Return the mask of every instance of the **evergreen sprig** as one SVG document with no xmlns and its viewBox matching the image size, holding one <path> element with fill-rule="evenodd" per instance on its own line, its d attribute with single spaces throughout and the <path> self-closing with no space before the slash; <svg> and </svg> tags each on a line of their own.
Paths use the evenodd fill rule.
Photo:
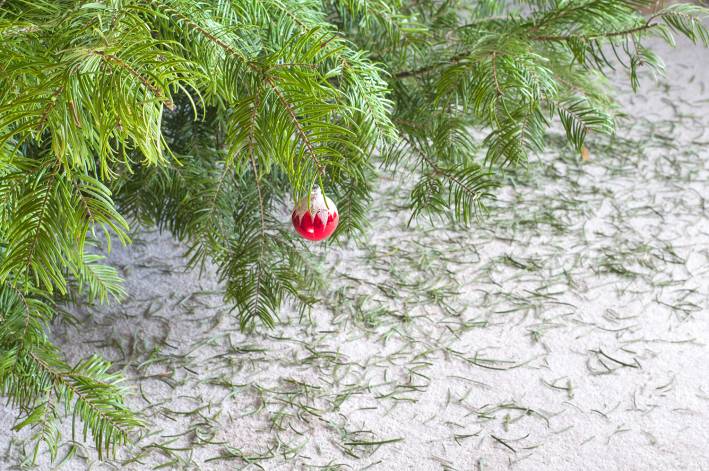
<svg viewBox="0 0 709 471">
<path fill-rule="evenodd" d="M 367 223 L 367 206 L 377 163 L 394 172 L 410 172 L 418 179 L 411 184 L 411 217 L 444 215 L 467 224 L 482 212 L 507 166 L 519 166 L 544 148 L 545 132 L 558 117 L 572 147 L 581 152 L 590 133 L 613 133 L 615 110 L 606 75 L 611 68 L 625 68 L 636 88 L 641 65 L 661 73 L 662 61 L 644 44 L 655 35 L 673 44 L 675 33 L 707 46 L 706 9 L 691 5 L 675 5 L 644 18 L 637 10 L 655 3 L 648 0 L 531 0 L 518 2 L 445 0 L 41 0 L 0 2 L 0 366 L 1 391 L 18 409 L 17 429 L 30 427 L 54 458 L 60 438 L 57 422 L 64 408 L 83 422 L 82 436 L 91 435 L 101 457 L 142 424 L 126 407 L 121 377 L 109 371 L 110 364 L 94 356 L 70 368 L 47 337 L 57 300 L 100 302 L 124 296 L 117 270 L 100 263 L 99 247 L 113 238 L 128 244 L 129 222 L 156 225 L 186 242 L 188 264 L 214 263 L 230 303 L 245 329 L 258 321 L 272 326 L 284 301 L 307 308 L 315 276 L 309 271 L 307 248 L 286 229 L 288 208 L 317 184 L 338 201 L 342 220 L 337 234 L 357 235 Z"/>
<path fill-rule="evenodd" d="M 58 426 L 60 406 L 71 412 L 75 420 L 72 435 L 76 434 L 76 418 L 82 422 L 81 435 L 85 441 L 90 432 L 100 457 L 117 446 L 127 442 L 129 431 L 143 424 L 124 404 L 125 389 L 122 385 L 123 378 L 120 374 L 108 372 L 111 364 L 95 356 L 82 361 L 71 367 L 62 360 L 59 352 L 46 336 L 47 327 L 53 316 L 53 308 L 50 300 L 34 292 L 29 296 L 6 284 L 0 288 L 0 393 L 8 398 L 11 404 L 18 408 L 19 414 L 14 430 L 19 430 L 28 427 L 34 430 L 37 440 L 35 448 L 35 459 L 41 442 L 47 443 L 53 460 L 61 437 Z"/>
</svg>

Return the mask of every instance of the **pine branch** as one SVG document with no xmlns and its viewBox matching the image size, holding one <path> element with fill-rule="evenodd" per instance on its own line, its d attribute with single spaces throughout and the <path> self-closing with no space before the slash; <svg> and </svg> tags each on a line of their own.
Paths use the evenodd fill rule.
<svg viewBox="0 0 709 471">
<path fill-rule="evenodd" d="M 252 114 L 250 118 L 251 125 L 249 129 L 248 142 L 248 156 L 253 176 L 258 199 L 259 228 L 260 232 L 259 254 L 256 263 L 256 268 L 254 298 L 255 300 L 251 312 L 259 312 L 261 300 L 262 266 L 264 258 L 265 244 L 266 237 L 265 210 L 263 193 L 258 169 L 255 158 L 255 145 L 253 132 L 255 128 L 255 123 L 258 107 L 258 101 L 254 103 Z M 242 328 L 245 327 L 244 321 L 241 322 Z M 242 316 L 243 320 L 249 316 Z"/>
<path fill-rule="evenodd" d="M 473 216 L 484 210 L 484 200 L 492 197 L 490 191 L 498 185 L 491 178 L 491 174 L 483 171 L 480 167 L 475 164 L 462 165 L 455 169 L 446 168 L 440 165 L 409 137 L 402 135 L 402 140 L 407 143 L 408 148 L 416 153 L 430 170 L 430 177 L 442 177 L 450 183 L 446 205 L 443 201 L 441 195 L 443 188 L 433 180 L 425 176 L 414 189 L 411 195 L 413 211 L 412 219 L 419 214 L 426 212 L 440 213 L 448 206 L 452 206 L 459 220 L 466 224 L 470 222 Z"/>
<path fill-rule="evenodd" d="M 60 292 L 65 293 L 66 281 L 57 262 L 61 259 L 61 248 L 54 242 L 54 234 L 63 232 L 54 210 L 49 209 L 55 200 L 52 194 L 55 190 L 58 168 L 48 170 L 40 170 L 36 176 L 32 175 L 22 182 L 25 193 L 14 203 L 12 214 L 15 223 L 8 232 L 9 244 L 0 262 L 0 280 L 5 281 L 12 278 L 15 283 L 22 283 L 25 288 L 35 282 L 50 292 L 56 287 Z M 14 180 L 16 175 L 5 177 Z"/>
<path fill-rule="evenodd" d="M 0 393 L 7 396 L 26 416 L 14 426 L 16 430 L 26 427 L 39 428 L 36 439 L 47 444 L 52 456 L 56 456 L 56 448 L 61 437 L 56 425 L 60 418 L 54 407 L 55 402 L 60 402 L 84 423 L 84 439 L 90 430 L 100 457 L 117 444 L 125 443 L 131 430 L 143 424 L 124 406 L 122 398 L 125 392 L 119 385 L 122 380 L 121 375 L 108 373 L 110 364 L 94 356 L 71 369 L 59 358 L 56 349 L 48 341 L 45 332 L 53 313 L 49 305 L 39 299 L 31 299 L 8 285 L 3 285 L 0 289 L 0 310 L 5 314 L 0 321 Z"/>
<path fill-rule="evenodd" d="M 56 105 L 57 99 L 64 91 L 65 87 L 62 85 L 55 90 L 50 97 L 49 102 L 42 115 L 36 127 L 38 131 L 42 129 L 45 125 L 48 119 L 49 115 L 52 111 Z"/>
<path fill-rule="evenodd" d="M 412 77 L 424 75 L 442 67 L 446 67 L 451 65 L 455 65 L 464 59 L 470 56 L 470 51 L 464 51 L 453 56 L 446 60 L 416 69 L 397 72 L 394 76 L 395 79 L 400 80 Z"/>
<path fill-rule="evenodd" d="M 567 35 L 533 35 L 529 38 L 536 41 L 571 41 L 592 41 L 600 39 L 608 39 L 621 36 L 624 37 L 647 31 L 660 26 L 660 24 L 647 22 L 645 24 L 635 27 L 619 31 L 606 32 L 588 35 L 569 34 Z"/>
<path fill-rule="evenodd" d="M 103 59 L 109 63 L 114 64 L 123 69 L 138 80 L 157 98 L 164 102 L 168 109 L 172 110 L 174 109 L 174 105 L 170 99 L 164 97 L 163 92 L 146 78 L 139 73 L 136 69 L 116 56 L 100 50 L 90 50 L 88 53 L 96 55 Z"/>
<path fill-rule="evenodd" d="M 566 132 L 568 141 L 572 143 L 578 152 L 581 152 L 587 134 L 592 131 L 596 131 L 605 134 L 612 134 L 614 129 L 614 124 L 612 118 L 608 115 L 600 112 L 590 105 L 590 104 L 585 98 L 577 97 L 573 97 L 564 101 L 559 101 L 555 103 L 563 126 Z"/>
<path fill-rule="evenodd" d="M 299 138 L 307 150 L 307 151 L 317 168 L 317 171 L 321 176 L 325 174 L 325 168 L 318 158 L 313 145 L 310 139 L 304 130 L 294 111 L 292 104 L 288 102 L 288 101 L 270 76 L 266 76 L 265 80 L 277 96 L 279 100 L 288 114 Z"/>
</svg>

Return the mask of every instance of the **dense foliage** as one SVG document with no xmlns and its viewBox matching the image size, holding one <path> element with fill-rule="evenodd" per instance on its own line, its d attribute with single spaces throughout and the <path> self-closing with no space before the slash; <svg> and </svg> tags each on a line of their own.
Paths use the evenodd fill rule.
<svg viewBox="0 0 709 471">
<path fill-rule="evenodd" d="M 676 5 L 645 16 L 637 12 L 656 2 L 607 0 L 530 0 L 525 2 L 442 0 L 32 0 L 0 0 L 0 379 L 0 390 L 18 410 L 17 430 L 30 426 L 54 454 L 60 436 L 57 421 L 65 408 L 83 422 L 83 437 L 91 436 L 100 454 L 127 440 L 130 430 L 142 424 L 124 404 L 122 378 L 96 356 L 70 367 L 47 337 L 58 302 L 102 302 L 125 295 L 117 271 L 101 261 L 112 242 L 129 243 L 129 224 L 156 224 L 188 244 L 188 264 L 215 263 L 227 298 L 245 328 L 257 320 L 271 326 L 284 300 L 307 308 L 313 279 L 307 265 L 307 249 L 288 226 L 287 208 L 318 184 L 336 201 L 341 213 L 340 237 L 356 235 L 362 229 L 376 168 L 414 174 L 417 180 L 411 191 L 411 215 L 450 215 L 468 224 L 493 192 L 506 166 L 518 166 L 544 147 L 544 132 L 557 116 L 573 146 L 581 153 L 588 132 L 613 133 L 615 111 L 605 76 L 614 67 L 626 68 L 635 87 L 641 65 L 660 72 L 663 64 L 644 43 L 653 34 L 671 43 L 676 32 L 707 46 L 709 36 L 700 19 L 707 11 L 695 5 Z"/>
</svg>

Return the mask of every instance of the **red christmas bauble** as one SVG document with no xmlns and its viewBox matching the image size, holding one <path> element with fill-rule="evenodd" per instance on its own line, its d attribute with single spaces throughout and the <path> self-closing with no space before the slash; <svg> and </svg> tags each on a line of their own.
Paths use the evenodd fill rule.
<svg viewBox="0 0 709 471">
<path fill-rule="evenodd" d="M 320 188 L 315 188 L 309 197 L 305 197 L 298 202 L 295 207 L 292 214 L 292 223 L 298 233 L 307 240 L 318 241 L 328 238 L 335 230 L 339 221 L 339 217 L 336 206 L 332 200 L 322 194 Z"/>
</svg>

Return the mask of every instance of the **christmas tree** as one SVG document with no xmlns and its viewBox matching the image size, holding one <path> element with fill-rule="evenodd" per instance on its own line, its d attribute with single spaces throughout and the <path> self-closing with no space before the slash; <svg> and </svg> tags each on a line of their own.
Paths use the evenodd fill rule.
<svg viewBox="0 0 709 471">
<path fill-rule="evenodd" d="M 358 236 L 367 224 L 367 208 L 377 169 L 394 174 L 402 167 L 415 169 L 419 178 L 410 194 L 410 217 L 440 217 L 467 224 L 483 211 L 508 167 L 518 167 L 544 148 L 545 132 L 558 118 L 571 146 L 583 155 L 588 133 L 613 133 L 617 110 L 606 76 L 614 69 L 625 68 L 635 89 L 640 67 L 661 73 L 663 61 L 643 44 L 653 35 L 672 43 L 675 33 L 709 46 L 709 35 L 701 20 L 708 10 L 684 3 L 646 13 L 657 2 L 638 0 L 532 0 L 515 2 L 440 0 L 178 0 L 36 1 L 0 0 L 0 389 L 18 411 L 16 429 L 31 428 L 54 456 L 60 438 L 57 423 L 66 411 L 82 422 L 83 439 L 91 437 L 101 455 L 125 442 L 141 420 L 125 406 L 123 381 L 106 360 L 93 356 L 71 367 L 50 340 L 50 323 L 63 304 L 105 302 L 125 296 L 117 270 L 101 262 L 112 243 L 130 243 L 130 227 L 153 224 L 188 244 L 187 265 L 216 264 L 226 300 L 246 330 L 259 323 L 272 326 L 284 301 L 307 310 L 316 279 L 308 260 L 308 247 L 286 222 L 294 202 L 305 200 L 304 212 L 312 211 L 310 195 L 316 187 L 337 205 L 339 221 L 334 240 Z"/>
</svg>

